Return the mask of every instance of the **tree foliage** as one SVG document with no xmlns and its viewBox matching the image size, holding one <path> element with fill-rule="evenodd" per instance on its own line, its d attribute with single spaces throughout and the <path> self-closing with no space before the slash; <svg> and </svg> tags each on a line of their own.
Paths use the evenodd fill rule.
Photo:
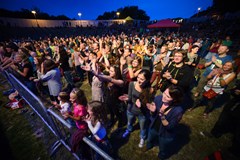
<svg viewBox="0 0 240 160">
<path fill-rule="evenodd" d="M 117 18 L 121 19 L 124 19 L 129 16 L 133 18 L 133 19 L 142 20 L 149 20 L 150 18 L 146 13 L 144 10 L 138 8 L 138 6 L 128 6 L 126 7 L 117 9 L 117 11 L 106 12 L 105 11 L 103 15 L 99 15 L 97 18 L 97 20 L 104 20 L 119 19 Z M 119 18 L 116 13 L 118 12 L 120 13 Z"/>
<path fill-rule="evenodd" d="M 12 11 L 4 9 L 0 9 L 0 17 L 4 17 L 19 18 L 33 19 L 35 18 L 33 14 L 30 10 L 26 9 L 23 9 L 23 8 L 19 11 Z M 66 16 L 64 15 L 53 16 L 52 14 L 51 16 L 47 13 L 41 12 L 40 9 L 39 9 L 35 7 L 35 8 L 32 9 L 35 11 L 36 11 L 36 16 L 38 19 L 55 20 L 69 20 L 71 19 Z"/>
</svg>

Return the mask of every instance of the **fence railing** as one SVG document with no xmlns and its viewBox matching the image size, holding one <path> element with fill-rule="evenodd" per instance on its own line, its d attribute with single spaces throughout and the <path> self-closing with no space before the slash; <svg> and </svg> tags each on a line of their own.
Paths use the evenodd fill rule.
<svg viewBox="0 0 240 160">
<path fill-rule="evenodd" d="M 57 140 L 56 141 L 51 147 L 50 156 L 56 155 L 59 148 L 59 147 L 64 146 L 76 159 L 80 159 L 78 155 L 74 153 L 70 152 L 71 151 L 71 147 L 68 141 L 69 141 L 69 137 L 73 128 L 70 124 L 65 121 L 62 117 L 53 110 L 49 108 L 48 110 L 46 106 L 45 107 L 41 100 L 24 85 L 12 74 L 6 71 L 5 71 L 3 72 L 2 72 L 6 78 L 13 88 L 17 90 L 19 94 L 40 118 L 49 129 L 55 136 Z M 99 154 L 105 159 L 109 160 L 113 160 L 113 158 L 111 157 L 89 139 L 86 137 L 84 137 L 83 140 L 85 143 L 89 145 L 91 149 L 92 149 Z"/>
</svg>

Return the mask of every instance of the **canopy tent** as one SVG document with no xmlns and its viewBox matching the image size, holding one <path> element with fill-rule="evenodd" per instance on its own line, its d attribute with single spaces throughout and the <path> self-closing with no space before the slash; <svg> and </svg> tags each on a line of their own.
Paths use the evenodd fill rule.
<svg viewBox="0 0 240 160">
<path fill-rule="evenodd" d="M 125 18 L 126 21 L 130 21 L 135 20 L 129 16 Z"/>
<path fill-rule="evenodd" d="M 148 25 L 147 28 L 179 28 L 180 26 L 180 25 L 175 23 L 170 19 L 163 19 L 165 20 L 161 20 L 156 23 Z"/>
</svg>

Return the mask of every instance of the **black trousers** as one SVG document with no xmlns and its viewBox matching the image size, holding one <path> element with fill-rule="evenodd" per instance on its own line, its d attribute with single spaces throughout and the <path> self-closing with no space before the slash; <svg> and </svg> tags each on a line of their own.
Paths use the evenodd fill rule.
<svg viewBox="0 0 240 160">
<path fill-rule="evenodd" d="M 239 97 L 234 97 L 224 106 L 223 110 L 213 128 L 211 131 L 212 135 L 216 137 L 216 138 L 220 137 L 224 134 L 229 132 L 233 134 L 232 144 L 230 148 L 229 148 L 230 150 L 235 156 L 240 157 L 240 102 Z"/>
</svg>

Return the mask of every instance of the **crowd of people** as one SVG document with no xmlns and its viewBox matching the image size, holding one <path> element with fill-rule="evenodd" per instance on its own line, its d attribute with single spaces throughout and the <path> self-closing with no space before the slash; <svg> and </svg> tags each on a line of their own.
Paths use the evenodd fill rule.
<svg viewBox="0 0 240 160">
<path fill-rule="evenodd" d="M 146 145 L 146 151 L 152 148 L 157 141 L 159 148 L 158 158 L 167 159 L 169 146 L 174 140 L 176 133 L 176 128 L 185 112 L 190 111 L 199 106 L 203 106 L 203 102 L 207 102 L 203 117 L 207 118 L 214 109 L 216 101 L 221 100 L 224 95 L 228 94 L 230 89 L 239 81 L 239 52 L 233 57 L 228 54 L 232 42 L 229 36 L 216 42 L 212 42 L 205 37 L 194 37 L 172 32 L 160 33 L 150 36 L 128 34 L 124 33 L 114 35 L 63 37 L 48 38 L 43 40 L 32 40 L 13 42 L 0 42 L 1 71 L 6 70 L 15 74 L 22 83 L 37 96 L 49 95 L 45 99 L 50 99 L 52 106 L 56 107 L 67 122 L 77 129 L 71 138 L 72 151 L 76 153 L 82 144 L 82 138 L 90 134 L 93 141 L 101 148 L 107 152 L 111 146 L 109 142 L 107 130 L 117 123 L 119 129 L 127 127 L 121 138 L 127 138 L 133 130 L 134 121 L 137 117 L 140 128 L 140 138 L 138 146 L 142 149 Z M 83 90 L 76 86 L 74 76 L 78 77 L 80 82 L 87 81 L 91 89 L 91 98 L 89 103 Z M 229 100 L 223 103 L 231 104 L 239 109 L 239 99 L 235 98 L 240 92 L 238 83 L 234 91 L 234 101 Z M 239 137 L 239 118 L 235 115 L 235 122 L 238 133 L 235 128 L 235 146 L 240 143 Z M 216 95 L 210 98 L 205 96 L 205 91 L 213 90 Z M 239 149 L 233 147 L 234 153 L 239 154 Z M 62 79 L 66 81 L 67 85 L 63 86 Z M 100 155 L 96 154 L 96 159 L 100 159 Z M 110 119 L 106 115 L 110 113 Z"/>
</svg>

